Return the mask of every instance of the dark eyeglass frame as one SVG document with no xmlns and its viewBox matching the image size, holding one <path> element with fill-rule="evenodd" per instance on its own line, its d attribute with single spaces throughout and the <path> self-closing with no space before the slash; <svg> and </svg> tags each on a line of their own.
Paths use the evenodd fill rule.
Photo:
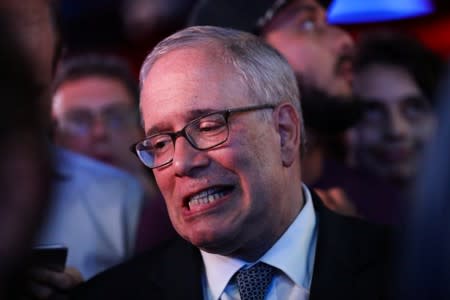
<svg viewBox="0 0 450 300">
<path fill-rule="evenodd" d="M 229 135 L 228 120 L 229 116 L 234 113 L 247 112 L 258 110 L 267 109 L 273 109 L 277 106 L 273 104 L 262 104 L 264 105 L 249 106 L 237 108 L 225 109 L 227 110 L 214 111 L 200 116 L 188 122 L 181 130 L 174 132 L 161 132 L 153 134 L 147 137 L 142 140 L 135 143 L 130 146 L 130 151 L 134 153 L 140 160 L 143 164 L 151 169 L 159 168 L 165 166 L 169 164 L 173 161 L 173 154 L 171 159 L 161 165 L 157 165 L 153 167 L 150 167 L 146 164 L 144 162 L 138 153 L 138 146 L 142 144 L 147 140 L 152 139 L 156 136 L 165 135 L 169 136 L 171 138 L 173 147 L 175 147 L 175 143 L 177 138 L 181 136 L 185 138 L 193 148 L 202 151 L 211 149 L 220 145 L 224 143 L 228 140 Z M 191 136 L 186 133 L 186 129 L 195 124 L 200 120 L 204 118 L 215 114 L 219 114 L 223 116 L 227 132 L 226 138 L 222 141 L 218 143 L 211 146 L 205 147 L 201 147 L 197 146 L 195 142 Z"/>
</svg>

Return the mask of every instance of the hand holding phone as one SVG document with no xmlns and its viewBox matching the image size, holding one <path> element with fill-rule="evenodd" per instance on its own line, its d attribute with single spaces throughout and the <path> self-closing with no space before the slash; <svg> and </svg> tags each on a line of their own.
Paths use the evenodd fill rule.
<svg viewBox="0 0 450 300">
<path fill-rule="evenodd" d="M 66 263 L 68 251 L 67 247 L 60 245 L 41 245 L 33 248 L 31 260 L 32 262 L 29 274 L 29 278 L 28 287 L 26 293 L 34 299 L 48 299 L 56 295 L 64 293 L 84 281 L 80 271 L 73 267 L 66 267 Z"/>
<path fill-rule="evenodd" d="M 65 246 L 57 244 L 52 245 L 40 245 L 33 248 L 32 253 L 31 259 L 31 263 L 33 267 L 40 267 L 45 268 L 56 271 L 63 272 L 65 268 L 67 257 L 68 252 L 68 248 Z"/>
</svg>

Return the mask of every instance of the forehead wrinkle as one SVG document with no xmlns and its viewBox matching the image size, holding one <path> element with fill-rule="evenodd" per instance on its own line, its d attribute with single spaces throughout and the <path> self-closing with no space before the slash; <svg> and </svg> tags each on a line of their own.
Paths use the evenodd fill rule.
<svg viewBox="0 0 450 300">
<path fill-rule="evenodd" d="M 243 77 L 229 60 L 227 50 L 216 47 L 212 43 L 203 45 L 206 48 L 189 47 L 172 50 L 161 57 L 156 61 L 143 82 L 143 91 L 151 91 L 159 88 L 164 81 L 169 82 L 169 84 L 163 84 L 167 92 L 166 96 L 170 101 L 170 92 L 177 92 L 181 87 L 176 85 L 176 82 L 182 82 L 184 88 L 190 88 L 203 90 L 208 88 L 208 84 L 203 81 L 205 73 L 209 74 L 212 82 L 222 82 L 226 80 L 233 80 L 233 84 L 241 84 L 237 78 Z M 221 74 L 216 73 L 218 65 L 222 70 Z M 219 91 L 223 84 L 218 84 Z M 159 84 L 152 84 L 155 80 Z M 152 88 L 147 87 L 153 85 Z"/>
<path fill-rule="evenodd" d="M 383 103 L 396 102 L 406 96 L 419 95 L 423 96 L 423 93 L 415 83 L 412 77 L 404 69 L 394 66 L 378 64 L 374 64 L 363 70 L 358 73 L 355 80 L 354 92 L 362 98 L 371 98 Z M 385 86 L 390 86 L 394 84 L 398 87 L 395 89 L 386 89 Z"/>
<path fill-rule="evenodd" d="M 146 131 L 150 133 L 180 129 L 189 121 L 203 113 L 233 106 L 234 98 L 228 95 L 235 93 L 229 89 L 236 87 L 239 83 L 236 77 L 239 76 L 233 66 L 221 60 L 217 61 L 212 55 L 216 52 L 202 49 L 182 48 L 168 53 L 158 59 L 150 70 L 143 82 L 141 93 L 141 100 L 140 105 Z M 163 120 L 169 118 L 175 121 L 169 124 Z M 247 98 L 247 94 L 241 96 Z"/>
</svg>

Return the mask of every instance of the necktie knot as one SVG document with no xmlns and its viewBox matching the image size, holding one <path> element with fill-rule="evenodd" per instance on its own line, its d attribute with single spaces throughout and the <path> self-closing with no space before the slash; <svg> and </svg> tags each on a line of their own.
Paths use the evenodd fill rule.
<svg viewBox="0 0 450 300">
<path fill-rule="evenodd" d="M 260 262 L 250 268 L 246 269 L 242 269 L 237 272 L 236 278 L 241 298 L 241 300 L 260 300 L 264 299 L 267 289 L 272 279 L 273 275 L 274 268 L 264 263 Z"/>
</svg>

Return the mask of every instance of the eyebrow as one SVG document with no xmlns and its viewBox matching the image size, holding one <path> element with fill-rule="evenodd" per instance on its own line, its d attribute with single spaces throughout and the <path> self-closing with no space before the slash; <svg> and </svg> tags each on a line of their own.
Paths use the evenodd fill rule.
<svg viewBox="0 0 450 300">
<path fill-rule="evenodd" d="M 225 109 L 216 109 L 208 108 L 206 109 L 195 109 L 190 111 L 186 111 L 183 115 L 183 118 L 186 120 L 182 128 L 187 124 L 193 120 L 204 115 L 212 112 L 221 111 Z M 165 121 L 155 124 L 149 128 L 150 129 L 146 131 L 146 136 L 154 135 L 154 134 L 166 132 L 172 132 L 176 131 L 173 128 L 172 124 L 166 119 Z"/>
<path fill-rule="evenodd" d="M 286 6 L 284 14 L 285 13 L 284 17 L 287 18 L 291 18 L 295 16 L 300 13 L 315 13 L 318 11 L 319 7 L 316 5 L 309 3 L 294 3 L 290 6 Z"/>
</svg>

